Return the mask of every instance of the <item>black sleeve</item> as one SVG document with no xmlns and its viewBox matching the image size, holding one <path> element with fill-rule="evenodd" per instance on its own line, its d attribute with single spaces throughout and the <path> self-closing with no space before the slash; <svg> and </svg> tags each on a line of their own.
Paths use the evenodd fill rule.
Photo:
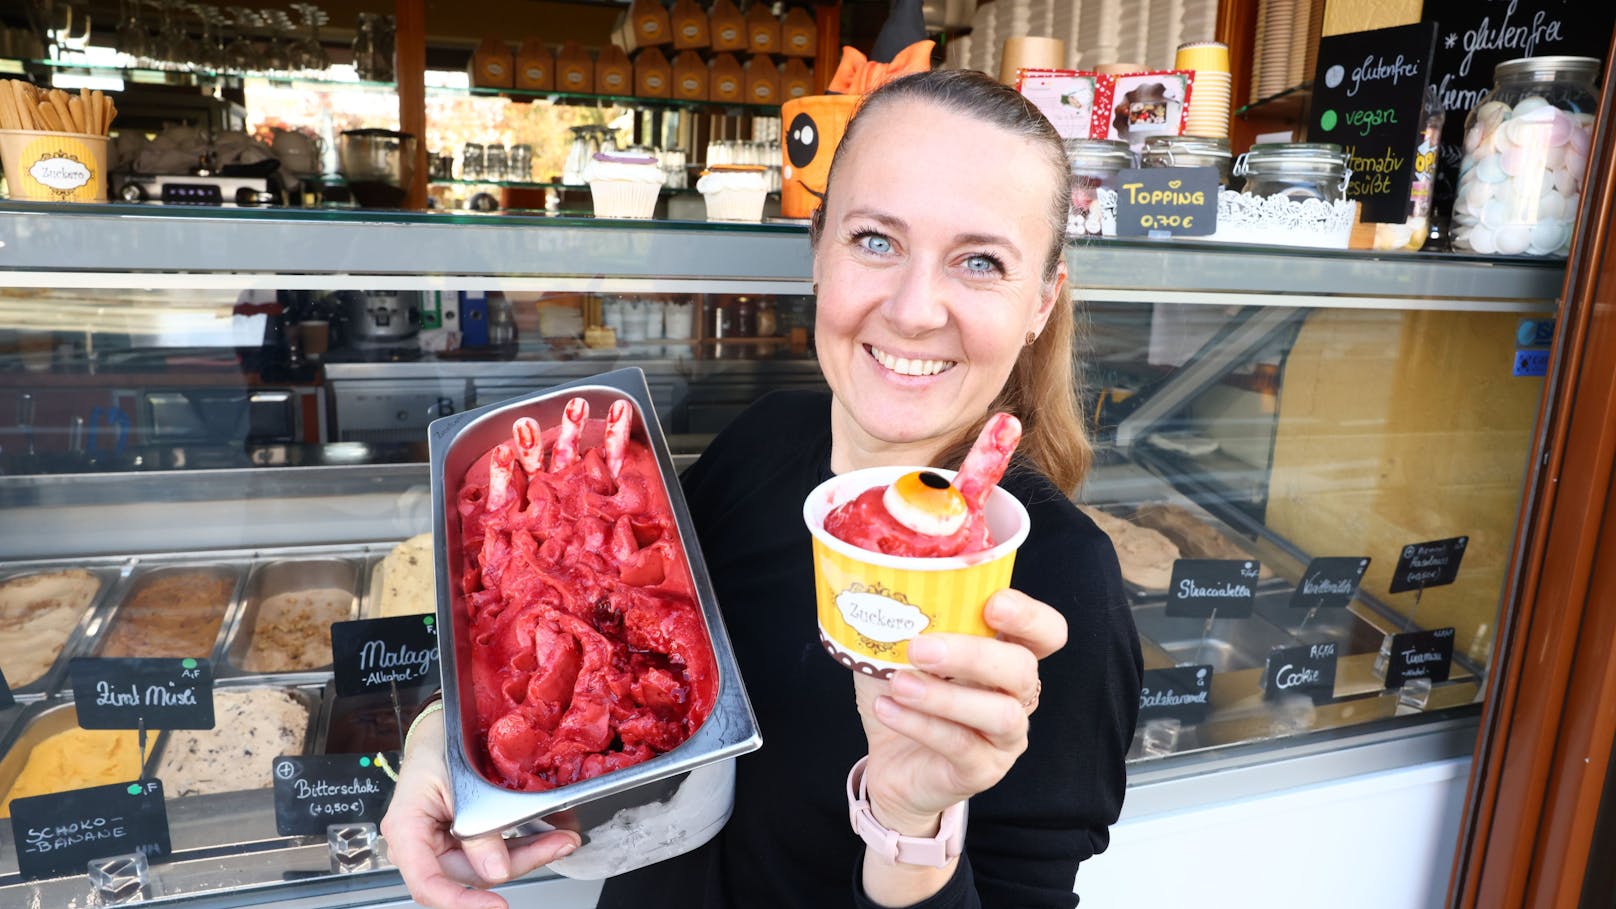
<svg viewBox="0 0 1616 909">
<path fill-rule="evenodd" d="M 1068 619 L 1068 644 L 1040 664 L 1042 695 L 1030 725 L 1028 749 L 998 785 L 970 800 L 965 853 L 956 874 L 938 894 L 916 905 L 925 909 L 976 909 L 980 907 L 1072 907 L 1078 902 L 1074 886 L 1079 863 L 1107 848 L 1110 828 L 1119 815 L 1126 787 L 1125 761 L 1137 718 L 1142 659 L 1114 548 L 1107 537 L 1065 502 L 1032 507 L 1035 532 L 1018 554 L 1012 586 L 1059 609 Z M 855 903 L 860 909 L 876 909 L 862 891 L 862 865 L 854 877 Z M 1040 523 L 1060 525 L 1058 531 L 1038 533 Z"/>
</svg>

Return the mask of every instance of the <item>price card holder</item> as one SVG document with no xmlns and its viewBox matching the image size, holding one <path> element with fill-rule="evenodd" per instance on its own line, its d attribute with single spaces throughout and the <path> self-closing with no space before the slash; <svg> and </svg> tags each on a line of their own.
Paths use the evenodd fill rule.
<svg viewBox="0 0 1616 909">
<path fill-rule="evenodd" d="M 1216 231 L 1219 179 L 1217 170 L 1208 166 L 1122 169 L 1118 185 L 1117 236 L 1123 237 L 1208 236 Z"/>
<path fill-rule="evenodd" d="M 1338 645 L 1334 642 L 1276 648 L 1269 653 L 1263 678 L 1264 694 L 1265 699 L 1276 699 L 1289 695 L 1302 694 L 1311 697 L 1316 704 L 1333 700 L 1338 658 Z"/>
<path fill-rule="evenodd" d="M 1455 581 L 1468 541 L 1467 535 L 1447 539 L 1408 544 L 1402 550 L 1391 580 L 1390 593 L 1397 593 L 1451 584 Z"/>
<path fill-rule="evenodd" d="M 13 800 L 11 822 L 21 878 L 28 880 L 84 873 L 89 861 L 123 853 L 142 853 L 149 857 L 167 856 L 172 849 L 162 785 L 157 779 L 147 779 L 134 782 L 105 785 Z"/>
<path fill-rule="evenodd" d="M 4 675 L 3 670 L 0 670 L 0 709 L 5 709 L 14 706 L 15 700 Z"/>
<path fill-rule="evenodd" d="M 437 687 L 441 684 L 436 620 L 434 615 L 411 615 L 365 620 L 339 622 L 332 625 L 333 665 L 337 694 L 343 696 L 424 686 Z"/>
<path fill-rule="evenodd" d="M 1289 607 L 1295 609 L 1329 609 L 1346 607 L 1356 595 L 1363 576 L 1371 562 L 1368 556 L 1348 557 L 1320 557 L 1310 561 L 1291 597 Z"/>
<path fill-rule="evenodd" d="M 1205 664 L 1180 666 L 1167 669 L 1145 670 L 1140 695 L 1140 723 L 1160 719 L 1175 719 L 1186 725 L 1193 725 L 1204 721 L 1211 714 L 1210 695 L 1214 667 Z"/>
<path fill-rule="evenodd" d="M 372 755 L 349 755 L 282 756 L 275 759 L 272 772 L 277 833 L 281 835 L 326 835 L 331 825 L 361 823 L 380 824 L 395 786 Z M 387 752 L 386 757 L 395 767 L 399 760 L 398 752 Z"/>
<path fill-rule="evenodd" d="M 205 659 L 107 658 L 74 658 L 69 664 L 78 723 L 84 729 L 210 729 L 214 727 L 213 676 L 210 661 Z"/>
<path fill-rule="evenodd" d="M 1169 617 L 1196 617 L 1245 618 L 1252 614 L 1260 566 L 1256 560 L 1180 559 L 1175 561 L 1165 611 Z"/>
<path fill-rule="evenodd" d="M 1384 681 L 1387 689 L 1395 689 L 1414 679 L 1425 678 L 1435 682 L 1443 682 L 1449 678 L 1454 652 L 1455 628 L 1450 627 L 1437 629 L 1402 633 L 1391 636 L 1388 663 Z"/>
</svg>

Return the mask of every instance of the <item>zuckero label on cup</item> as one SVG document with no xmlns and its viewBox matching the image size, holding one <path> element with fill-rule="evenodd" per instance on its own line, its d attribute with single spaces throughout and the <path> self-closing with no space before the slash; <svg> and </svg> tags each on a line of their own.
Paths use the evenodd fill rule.
<svg viewBox="0 0 1616 909">
<path fill-rule="evenodd" d="M 1209 665 L 1197 664 L 1144 671 L 1140 695 L 1139 723 L 1154 719 L 1176 719 L 1185 725 L 1203 722 L 1211 713 L 1210 695 L 1213 667 Z"/>
<path fill-rule="evenodd" d="M 165 856 L 172 850 L 162 786 L 159 780 L 147 779 L 17 799 L 11 803 L 11 822 L 20 875 L 25 880 L 84 873 L 88 861 L 115 855 L 139 852 L 151 858 Z"/>
<path fill-rule="evenodd" d="M 338 696 L 347 696 L 382 690 L 423 686 L 437 687 L 440 683 L 439 660 L 439 638 L 434 614 L 422 614 L 332 623 L 331 627 L 334 675 Z"/>
<path fill-rule="evenodd" d="M 180 729 L 210 729 L 214 727 L 213 676 L 210 660 L 191 658 L 74 658 L 69 665 L 78 724 L 82 729 Z"/>
<path fill-rule="evenodd" d="M 1159 167 L 1121 170 L 1118 178 L 1117 235 L 1121 237 L 1164 236 L 1205 236 L 1213 234 L 1216 228 L 1219 187 L 1219 176 L 1216 169 L 1209 167 Z"/>
<path fill-rule="evenodd" d="M 1295 609 L 1332 608 L 1344 608 L 1356 596 L 1361 580 L 1371 561 L 1367 556 L 1348 557 L 1319 557 L 1310 561 L 1293 592 L 1289 605 Z"/>
<path fill-rule="evenodd" d="M 385 813 L 395 785 L 383 770 L 376 755 L 335 754 L 276 757 L 272 765 L 276 826 L 279 835 L 323 835 L 330 824 L 366 822 L 379 823 Z M 388 752 L 383 755 L 393 767 L 399 763 L 399 752 Z"/>
<path fill-rule="evenodd" d="M 1402 549 L 1392 576 L 1389 593 L 1397 593 L 1451 584 L 1455 581 L 1468 541 L 1467 535 L 1447 539 L 1408 544 Z"/>
<path fill-rule="evenodd" d="M 1455 628 L 1449 627 L 1423 631 L 1406 632 L 1392 636 L 1385 682 L 1386 688 L 1398 688 L 1414 678 L 1428 678 L 1435 682 L 1443 682 L 1449 678 L 1454 652 Z"/>
<path fill-rule="evenodd" d="M 1218 618 L 1249 618 L 1253 608 L 1260 567 L 1258 561 L 1246 559 L 1178 559 L 1174 563 L 1165 610 L 1169 617 L 1210 617 L 1215 610 Z"/>
<path fill-rule="evenodd" d="M 1268 655 L 1263 679 L 1265 699 L 1274 699 L 1293 694 L 1309 695 L 1316 703 L 1333 699 L 1338 657 L 1338 643 L 1328 642 L 1273 649 Z"/>
<path fill-rule="evenodd" d="M 844 620 L 863 637 L 880 644 L 893 644 L 911 639 L 926 630 L 932 620 L 917 607 L 907 602 L 903 595 L 890 591 L 878 584 L 870 586 L 854 581 L 845 589 L 836 595 L 835 602 Z"/>
</svg>

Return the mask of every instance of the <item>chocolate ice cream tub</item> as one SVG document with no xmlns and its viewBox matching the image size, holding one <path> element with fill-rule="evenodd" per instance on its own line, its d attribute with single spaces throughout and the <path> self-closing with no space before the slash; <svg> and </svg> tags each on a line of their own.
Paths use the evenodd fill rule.
<svg viewBox="0 0 1616 909">
<path fill-rule="evenodd" d="M 761 738 L 719 610 L 686 503 L 641 370 L 632 368 L 610 372 L 436 420 L 429 427 L 438 624 L 447 634 L 440 647 L 446 717 L 446 748 L 455 801 L 454 835 L 466 837 L 501 831 L 519 835 L 564 828 L 580 833 L 583 845 L 569 857 L 548 866 L 568 877 L 595 879 L 614 875 L 689 851 L 711 839 L 727 820 L 733 803 L 734 758 L 761 747 Z M 560 425 L 566 403 L 576 396 L 587 401 L 591 415 L 604 415 L 616 401 L 628 401 L 634 418 L 630 436 L 650 450 L 667 496 L 711 652 L 716 689 L 708 716 L 683 742 L 647 760 L 544 791 L 516 791 L 486 775 L 474 696 L 470 604 L 463 587 L 460 497 L 468 469 L 494 447 L 511 439 L 513 420 L 531 416 L 546 430 Z"/>
</svg>

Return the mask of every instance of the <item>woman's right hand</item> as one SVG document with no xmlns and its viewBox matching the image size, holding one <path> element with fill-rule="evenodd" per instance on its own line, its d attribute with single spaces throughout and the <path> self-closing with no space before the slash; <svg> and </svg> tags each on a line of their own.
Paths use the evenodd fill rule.
<svg viewBox="0 0 1616 909">
<path fill-rule="evenodd" d="M 576 833 L 559 829 L 530 838 L 506 841 L 498 833 L 462 840 L 449 832 L 453 816 L 453 796 L 444 754 L 444 722 L 441 710 L 421 721 L 410 737 L 391 804 L 381 824 L 392 862 L 400 871 L 411 896 L 427 909 L 509 909 L 506 900 L 484 889 L 531 872 L 574 851 L 580 841 Z"/>
</svg>

